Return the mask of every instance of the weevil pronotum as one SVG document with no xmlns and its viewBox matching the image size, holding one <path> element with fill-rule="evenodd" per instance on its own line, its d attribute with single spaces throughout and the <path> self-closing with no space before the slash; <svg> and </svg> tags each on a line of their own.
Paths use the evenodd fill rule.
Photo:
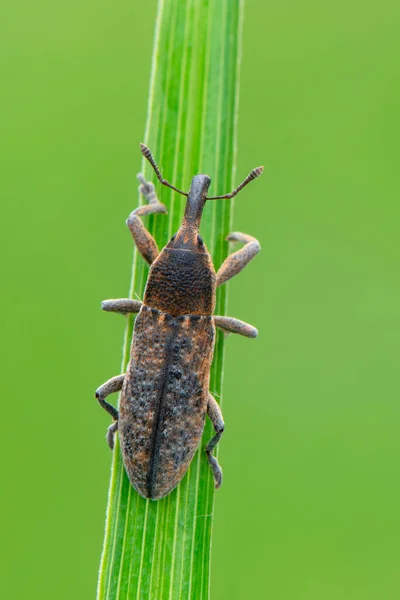
<svg viewBox="0 0 400 600">
<path fill-rule="evenodd" d="M 211 181 L 207 175 L 201 174 L 194 176 L 188 193 L 183 192 L 164 180 L 149 149 L 141 143 L 141 152 L 152 166 L 160 183 L 187 197 L 185 212 L 180 228 L 160 253 L 152 236 L 145 228 L 140 218 L 151 213 L 167 213 L 166 207 L 157 199 L 154 185 L 138 175 L 141 184 L 139 188 L 147 203 L 133 211 L 126 222 L 139 252 L 151 266 L 145 290 L 143 302 L 131 299 L 106 300 L 101 304 L 104 310 L 123 314 L 138 313 L 135 323 L 127 373 L 112 378 L 98 388 L 95 395 L 99 403 L 115 420 L 106 433 L 109 446 L 114 448 L 114 434 L 118 430 L 125 469 L 132 485 L 142 497 L 157 500 L 169 494 L 184 476 L 200 442 L 207 413 L 214 426 L 215 434 L 206 446 L 205 451 L 212 470 L 216 489 L 222 484 L 222 472 L 213 451 L 224 430 L 224 422 L 220 407 L 209 391 L 209 377 L 214 348 L 215 328 L 253 338 L 257 336 L 257 330 L 250 325 L 234 318 L 214 315 L 216 287 L 225 283 L 244 268 L 260 249 L 258 241 L 250 236 L 239 232 L 229 234 L 226 240 L 245 244 L 241 249 L 228 256 L 216 274 L 210 255 L 199 234 L 199 227 L 203 209 L 207 201 L 234 197 L 242 188 L 261 174 L 264 167 L 253 169 L 243 182 L 230 194 L 208 198 L 207 194 Z M 108 395 L 121 390 L 119 411 L 105 400 Z"/>
</svg>

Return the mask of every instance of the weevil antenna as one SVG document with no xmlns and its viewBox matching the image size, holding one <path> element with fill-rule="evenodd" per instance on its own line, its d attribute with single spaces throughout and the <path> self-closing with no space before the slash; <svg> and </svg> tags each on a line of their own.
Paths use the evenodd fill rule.
<svg viewBox="0 0 400 600">
<path fill-rule="evenodd" d="M 162 176 L 160 171 L 149 148 L 142 143 L 140 143 L 140 148 L 143 155 L 149 162 L 153 168 L 156 174 L 159 181 L 164 185 L 183 195 L 187 197 L 188 194 L 180 190 L 171 184 L 166 180 Z"/>
<path fill-rule="evenodd" d="M 261 166 L 252 170 L 249 174 L 239 186 L 229 194 L 213 197 L 207 197 L 206 200 L 224 199 L 228 199 L 232 198 L 238 194 L 246 185 L 261 175 L 265 167 Z"/>
</svg>

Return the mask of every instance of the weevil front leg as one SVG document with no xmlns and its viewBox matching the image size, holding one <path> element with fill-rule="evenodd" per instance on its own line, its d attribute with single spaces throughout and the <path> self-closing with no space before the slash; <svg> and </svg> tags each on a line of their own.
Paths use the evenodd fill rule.
<svg viewBox="0 0 400 600">
<path fill-rule="evenodd" d="M 107 431 L 106 439 L 111 449 L 114 447 L 114 435 L 118 428 L 118 418 L 119 414 L 117 409 L 106 401 L 105 398 L 111 394 L 120 391 L 123 385 L 125 375 L 123 374 L 110 379 L 102 385 L 96 390 L 95 395 L 99 403 L 112 417 L 114 421 Z"/>
<path fill-rule="evenodd" d="M 260 245 L 256 238 L 249 235 L 238 232 L 234 232 L 227 236 L 227 241 L 240 242 L 245 243 L 244 247 L 230 255 L 223 263 L 217 273 L 217 286 L 222 285 L 241 271 L 254 257 L 261 249 Z"/>
<path fill-rule="evenodd" d="M 245 322 L 231 317 L 221 316 L 214 316 L 213 318 L 215 326 L 227 333 L 235 333 L 246 337 L 253 338 L 257 337 L 258 333 L 257 329 L 251 325 Z"/>
<path fill-rule="evenodd" d="M 139 173 L 137 177 L 141 183 L 139 190 L 145 197 L 147 204 L 139 207 L 130 214 L 126 222 L 136 245 L 143 258 L 150 264 L 158 257 L 159 250 L 153 237 L 144 226 L 140 217 L 155 213 L 167 213 L 166 207 L 158 200 L 153 183 L 145 181 L 143 174 Z"/>
<path fill-rule="evenodd" d="M 220 439 L 224 430 L 224 422 L 222 413 L 220 407 L 212 395 L 209 392 L 208 401 L 207 412 L 216 432 L 205 448 L 205 452 L 207 453 L 207 457 L 214 476 L 215 488 L 219 488 L 222 483 L 222 470 L 218 462 L 217 458 L 213 455 L 213 451 Z"/>
</svg>

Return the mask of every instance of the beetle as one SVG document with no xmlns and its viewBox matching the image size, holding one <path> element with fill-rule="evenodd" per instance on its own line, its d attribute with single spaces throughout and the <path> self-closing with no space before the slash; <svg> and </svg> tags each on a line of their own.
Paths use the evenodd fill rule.
<svg viewBox="0 0 400 600">
<path fill-rule="evenodd" d="M 253 338 L 258 334 L 256 328 L 237 319 L 223 316 L 214 316 L 216 289 L 242 270 L 261 249 L 257 239 L 242 233 L 231 233 L 226 240 L 245 244 L 241 249 L 228 256 L 216 273 L 209 253 L 199 234 L 199 226 L 206 201 L 234 197 L 242 188 L 261 174 L 264 167 L 253 169 L 243 182 L 232 192 L 222 196 L 206 197 L 211 181 L 205 173 L 194 176 L 188 193 L 181 191 L 163 178 L 151 152 L 144 144 L 140 144 L 141 152 L 150 163 L 162 184 L 187 197 L 183 221 L 178 231 L 160 252 L 154 239 L 144 226 L 140 217 L 154 213 L 167 213 L 166 207 L 157 198 L 154 184 L 145 180 L 142 174 L 137 175 L 141 184 L 139 188 L 147 202 L 132 212 L 126 222 L 140 254 L 151 265 L 144 294 L 143 302 L 131 299 L 113 299 L 102 302 L 102 310 L 124 314 L 139 313 L 135 321 L 129 361 L 126 373 L 112 378 L 97 389 L 95 395 L 99 403 L 114 419 L 107 431 L 107 440 L 112 450 L 114 446 L 114 434 L 118 431 L 125 470 L 133 487 L 142 497 L 157 500 L 169 494 L 178 484 L 186 472 L 200 442 L 207 412 L 216 432 L 205 448 L 216 488 L 222 484 L 222 470 L 213 452 L 224 430 L 224 422 L 220 407 L 209 391 L 209 378 L 214 348 L 215 328 Z M 119 410 L 106 401 L 107 396 L 121 390 Z"/>
</svg>

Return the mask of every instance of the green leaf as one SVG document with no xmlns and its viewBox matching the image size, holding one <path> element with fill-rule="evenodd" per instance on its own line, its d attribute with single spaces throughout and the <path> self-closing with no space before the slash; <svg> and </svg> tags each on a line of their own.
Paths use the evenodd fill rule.
<svg viewBox="0 0 400 600">
<path fill-rule="evenodd" d="M 152 151 L 164 177 L 179 188 L 187 190 L 193 175 L 200 172 L 209 174 L 212 179 L 209 195 L 221 195 L 234 189 L 235 150 L 242 7 L 242 0 L 159 0 L 146 131 L 143 141 Z M 170 495 L 159 501 L 144 500 L 134 491 L 124 471 L 118 441 L 114 450 L 104 544 L 98 584 L 98 600 L 153 599 L 192 599 L 201 600 L 209 598 L 211 537 L 213 514 L 214 488 L 212 475 L 204 451 L 204 445 L 213 435 L 211 424 L 207 418 L 203 441 L 184 479 Z M 207 203 L 200 232 L 218 268 L 227 255 L 228 245 L 225 239 L 230 230 L 233 200 L 221 200 Z M 173 191 L 157 185 L 158 198 L 168 207 L 168 216 L 156 215 L 148 219 L 147 226 L 161 248 L 178 228 L 184 211 L 184 199 Z M 218 332 L 209 388 L 217 399 L 221 398 L 224 344 L 223 335 Z M 131 290 L 131 297 L 142 297 L 149 268 L 135 251 Z M 126 370 L 133 327 L 133 318 L 129 318 L 125 338 L 122 372 Z M 226 314 L 226 285 L 218 289 L 216 314 Z M 142 169 L 146 177 L 156 182 L 154 174 L 143 159 Z"/>
</svg>

